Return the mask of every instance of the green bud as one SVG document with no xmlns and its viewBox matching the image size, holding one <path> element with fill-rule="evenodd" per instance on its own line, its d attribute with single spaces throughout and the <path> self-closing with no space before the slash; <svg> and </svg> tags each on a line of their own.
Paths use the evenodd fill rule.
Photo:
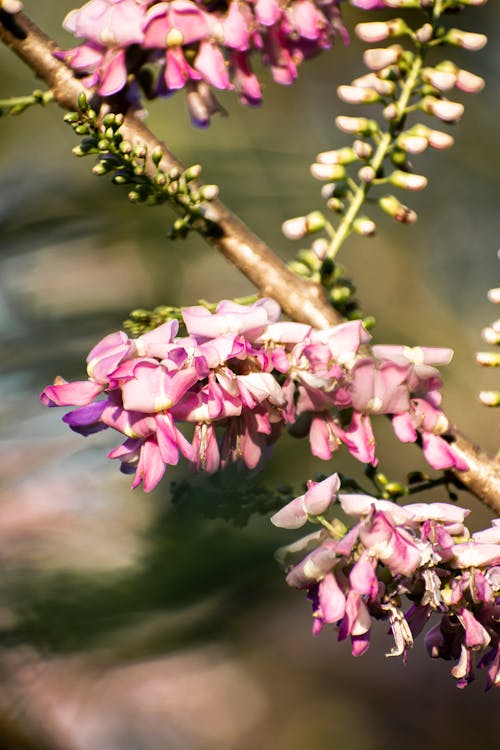
<svg viewBox="0 0 500 750">
<path fill-rule="evenodd" d="M 74 124 L 79 122 L 80 120 L 80 113 L 76 112 L 69 112 L 71 113 L 67 113 L 64 117 L 64 121 L 69 124 Z"/>
<path fill-rule="evenodd" d="M 335 304 L 340 304 L 344 303 L 349 300 L 352 295 L 352 290 L 346 285 L 341 286 L 335 286 L 330 292 L 330 297 L 331 301 Z"/>
<path fill-rule="evenodd" d="M 311 270 L 306 264 L 293 260 L 288 263 L 288 266 L 292 272 L 302 278 L 309 278 L 311 274 Z"/>
<path fill-rule="evenodd" d="M 202 172 L 202 165 L 196 164 L 189 167 L 184 171 L 183 175 L 186 181 L 188 182 L 195 179 L 199 178 Z"/>
<path fill-rule="evenodd" d="M 159 146 L 155 146 L 151 152 L 151 159 L 154 165 L 158 167 L 159 163 L 160 163 L 162 158 L 163 158 L 163 154 L 162 150 Z"/>
<path fill-rule="evenodd" d="M 402 484 L 395 482 L 388 482 L 385 487 L 385 493 L 390 497 L 400 497 L 407 494 L 406 488 Z"/>
<path fill-rule="evenodd" d="M 90 133 L 90 130 L 87 124 L 79 124 L 74 128 L 75 132 L 79 135 L 86 135 Z"/>
<path fill-rule="evenodd" d="M 105 129 L 104 136 L 111 141 L 113 140 L 115 136 L 115 132 L 112 126 Z"/>
<path fill-rule="evenodd" d="M 115 122 L 115 115 L 112 113 L 107 113 L 103 119 L 103 126 L 106 128 L 113 126 Z"/>
<path fill-rule="evenodd" d="M 82 111 L 86 111 L 89 107 L 85 92 L 83 92 L 83 91 L 79 93 L 77 100 L 77 108 Z"/>
<path fill-rule="evenodd" d="M 160 187 L 164 187 L 166 185 L 167 181 L 166 175 L 162 172 L 160 172 L 155 175 L 154 181 L 156 185 Z"/>
</svg>

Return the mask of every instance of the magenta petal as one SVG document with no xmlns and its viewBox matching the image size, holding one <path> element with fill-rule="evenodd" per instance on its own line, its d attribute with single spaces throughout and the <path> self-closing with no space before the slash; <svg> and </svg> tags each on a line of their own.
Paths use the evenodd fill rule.
<svg viewBox="0 0 500 750">
<path fill-rule="evenodd" d="M 340 481 L 338 474 L 334 473 L 329 477 L 322 481 L 317 483 L 311 483 L 304 497 L 303 503 L 305 511 L 309 514 L 314 516 L 323 513 L 332 503 L 335 499 L 336 494 L 340 488 Z"/>
<path fill-rule="evenodd" d="M 219 89 L 231 89 L 232 87 L 224 57 L 216 44 L 208 41 L 201 41 L 199 51 L 193 66 L 202 74 L 207 82 Z"/>
<path fill-rule="evenodd" d="M 422 448 L 425 458 L 432 467 L 437 470 L 450 468 L 454 466 L 456 459 L 448 443 L 441 437 L 432 433 L 422 433 Z"/>
<path fill-rule="evenodd" d="M 375 574 L 373 561 L 372 563 L 366 555 L 362 555 L 360 559 L 355 563 L 349 575 L 349 579 L 352 590 L 359 594 L 368 595 L 373 598 L 378 593 L 378 580 Z"/>
<path fill-rule="evenodd" d="M 401 442 L 406 443 L 415 442 L 417 438 L 417 432 L 413 424 L 412 418 L 408 412 L 407 412 L 393 416 L 392 421 L 393 428 L 396 435 Z"/>
<path fill-rule="evenodd" d="M 102 96 L 111 96 L 124 88 L 127 80 L 127 73 L 125 61 L 125 49 L 114 49 L 106 53 L 100 72 L 100 85 L 97 92 Z"/>
<path fill-rule="evenodd" d="M 344 594 L 341 590 L 333 573 L 327 573 L 323 580 L 319 582 L 318 595 L 323 621 L 327 623 L 336 623 L 344 616 L 346 605 L 346 598 Z"/>
<path fill-rule="evenodd" d="M 490 642 L 491 638 L 487 631 L 468 609 L 463 608 L 459 616 L 460 619 L 465 631 L 465 644 L 468 648 L 475 649 L 487 647 Z"/>
<path fill-rule="evenodd" d="M 135 489 L 142 481 L 144 491 L 149 492 L 156 486 L 163 476 L 165 472 L 165 465 L 161 457 L 158 445 L 153 439 L 146 439 L 141 447 L 139 459 L 134 481 L 132 487 Z"/>
<path fill-rule="evenodd" d="M 87 406 L 103 389 L 102 385 L 91 381 L 73 381 L 75 382 L 62 383 L 51 386 L 47 386 L 41 394 L 40 399 L 43 404 L 50 407 L 57 406 Z"/>
</svg>

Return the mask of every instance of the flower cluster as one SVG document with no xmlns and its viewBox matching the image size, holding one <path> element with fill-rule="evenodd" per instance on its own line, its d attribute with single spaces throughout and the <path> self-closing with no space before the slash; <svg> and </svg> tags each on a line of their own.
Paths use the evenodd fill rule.
<svg viewBox="0 0 500 750">
<path fill-rule="evenodd" d="M 73 49 L 56 53 L 78 72 L 84 74 L 84 83 L 90 87 L 96 86 L 100 95 L 109 96 L 125 90 L 130 102 L 137 104 L 139 85 L 148 97 L 168 96 L 180 89 L 186 89 L 188 109 L 195 124 L 206 127 L 213 112 L 222 110 L 211 89 L 236 89 L 244 104 L 258 104 L 261 100 L 261 88 L 250 62 L 251 52 L 258 52 L 263 63 L 270 67 L 273 78 L 277 83 L 290 84 L 296 79 L 298 66 L 303 60 L 332 45 L 336 30 L 347 38 L 339 16 L 339 0 L 295 0 L 286 3 L 279 0 L 224 0 L 218 3 L 207 0 L 170 0 L 164 3 L 153 0 L 91 0 L 79 9 L 71 11 L 65 18 L 64 27 L 86 41 Z M 147 73 L 149 63 L 159 63 L 160 73 L 153 81 Z"/>
<path fill-rule="evenodd" d="M 415 637 L 422 631 L 433 615 L 440 619 L 423 637 L 430 657 L 457 661 L 451 671 L 459 687 L 466 687 L 474 678 L 474 660 L 478 667 L 487 669 L 489 687 L 500 685 L 500 520 L 493 521 L 492 528 L 471 535 L 463 522 L 470 511 L 445 503 L 418 503 L 402 506 L 366 495 L 341 493 L 339 477 L 335 473 L 320 483 L 310 482 L 307 491 L 280 510 L 271 519 L 277 527 L 298 528 L 310 520 L 322 523 L 323 529 L 284 549 L 286 554 L 308 551 L 306 557 L 292 567 L 287 574 L 288 585 L 306 590 L 313 606 L 313 634 L 319 633 L 325 624 L 337 624 L 339 641 L 350 637 L 354 656 L 363 654 L 369 648 L 372 619 L 389 621 L 395 644 L 388 656 L 401 656 L 405 659 Z M 341 521 L 329 518 L 337 498 L 344 514 L 356 521 L 348 531 Z M 408 601 L 407 609 L 403 611 L 404 596 Z"/>
<path fill-rule="evenodd" d="M 257 466 L 286 425 L 292 425 L 296 434 L 309 434 L 312 453 L 326 461 L 343 443 L 358 460 L 375 466 L 377 462 L 371 416 L 378 414 L 391 415 L 396 436 L 403 442 L 421 442 L 426 459 L 435 469 L 468 468 L 447 438 L 448 421 L 439 407 L 441 382 L 435 364 L 449 362 L 451 349 L 412 349 L 395 346 L 367 347 L 370 336 L 358 320 L 320 331 L 295 322 L 279 322 L 280 308 L 272 299 L 262 299 L 249 307 L 229 301 L 220 302 L 214 314 L 202 305 L 183 309 L 182 316 L 188 336 L 178 336 L 178 320 L 171 320 L 133 340 L 121 331 L 109 335 L 94 347 L 87 359 L 88 380 L 69 383 L 60 378 L 42 392 L 42 402 L 49 406 L 76 406 L 63 419 L 73 430 L 85 435 L 110 427 L 126 436 L 126 442 L 108 455 L 120 459 L 124 472 L 135 472 L 134 488 L 142 481 L 147 492 L 162 478 L 167 465 L 177 464 L 180 452 L 199 469 L 211 472 L 240 458 L 251 470 Z M 179 429 L 179 423 L 195 425 L 191 443 Z"/>
</svg>

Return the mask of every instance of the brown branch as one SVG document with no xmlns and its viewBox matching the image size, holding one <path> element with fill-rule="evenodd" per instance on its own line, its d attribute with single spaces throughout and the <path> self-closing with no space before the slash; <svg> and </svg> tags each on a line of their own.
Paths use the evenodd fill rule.
<svg viewBox="0 0 500 750">
<path fill-rule="evenodd" d="M 249 230 L 245 224 L 219 201 L 211 201 L 210 219 L 217 224 L 221 236 L 205 238 L 249 279 L 262 295 L 273 297 L 288 316 L 297 321 L 306 323 L 318 328 L 325 328 L 343 321 L 328 303 L 322 290 L 317 284 L 303 280 L 293 274 L 263 241 Z M 86 90 L 67 65 L 53 56 L 56 45 L 23 12 L 13 16 L 0 9 L 0 39 L 34 71 L 51 89 L 55 99 L 61 107 L 72 110 L 76 108 L 77 97 L 83 90 L 89 101 L 95 100 L 94 92 Z M 456 446 L 471 468 L 466 472 L 454 472 L 458 483 L 465 487 L 500 516 L 500 462 L 488 456 L 457 431 Z M 132 114 L 126 112 L 121 130 L 125 139 L 135 145 L 146 145 L 149 154 L 157 147 L 164 155 L 160 167 L 167 172 L 173 168 L 186 168 L 145 125 Z M 154 175 L 156 167 L 149 161 L 147 167 L 149 174 Z"/>
</svg>

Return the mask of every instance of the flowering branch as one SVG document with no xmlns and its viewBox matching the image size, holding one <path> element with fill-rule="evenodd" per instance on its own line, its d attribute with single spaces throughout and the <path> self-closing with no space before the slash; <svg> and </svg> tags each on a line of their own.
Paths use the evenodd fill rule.
<svg viewBox="0 0 500 750">
<path fill-rule="evenodd" d="M 341 322 L 340 318 L 328 304 L 320 287 L 296 277 L 262 240 L 258 237 L 237 217 L 219 201 L 212 201 L 209 220 L 219 228 L 218 236 L 210 235 L 204 238 L 220 252 L 252 282 L 263 296 L 270 296 L 277 300 L 285 313 L 291 317 L 319 328 Z M 12 16 L 0 10 L 0 39 L 18 55 L 52 90 L 55 101 L 65 109 L 74 110 L 81 92 L 93 104 L 95 97 L 93 92 L 86 89 L 66 64 L 54 57 L 55 43 L 47 36 L 23 12 Z M 184 172 L 186 168 L 154 134 L 135 115 L 125 111 L 121 131 L 123 139 L 138 147 L 146 147 L 147 153 L 144 168 L 146 174 L 154 178 L 158 167 L 167 173 L 174 169 Z M 157 165 L 151 160 L 151 153 L 162 152 L 161 162 Z"/>
<path fill-rule="evenodd" d="M 339 641 L 350 637 L 353 656 L 361 656 L 369 648 L 372 620 L 389 620 L 395 646 L 385 655 L 401 656 L 405 662 L 409 650 L 430 619 L 437 616 L 440 620 L 425 634 L 424 641 L 429 657 L 458 661 L 451 671 L 461 689 L 474 680 L 474 665 L 487 670 L 487 688 L 500 685 L 500 632 L 498 614 L 500 591 L 500 528 L 498 519 L 490 528 L 471 534 L 463 522 L 470 511 L 447 503 L 416 503 L 401 507 L 387 500 L 381 500 L 367 495 L 342 492 L 338 475 L 334 474 L 321 482 L 309 482 L 307 491 L 277 512 L 271 519 L 276 526 L 292 529 L 300 528 L 310 521 L 324 527 L 280 551 L 279 556 L 288 567 L 287 581 L 290 586 L 306 590 L 313 606 L 313 634 L 319 633 L 325 625 L 337 625 Z M 352 527 L 333 517 L 337 500 Z"/>
<path fill-rule="evenodd" d="M 319 284 L 299 278 L 283 264 L 263 241 L 256 236 L 219 201 L 213 200 L 206 215 L 219 231 L 202 234 L 206 240 L 219 251 L 253 283 L 262 295 L 271 297 L 279 303 L 284 312 L 296 321 L 322 329 L 339 323 L 339 317 L 326 300 Z M 98 112 L 99 101 L 92 91 L 86 89 L 65 63 L 54 57 L 55 45 L 24 13 L 12 14 L 0 8 L 0 39 L 8 46 L 49 86 L 56 102 L 66 109 L 73 109 L 82 91 Z M 459 435 L 456 442 L 450 435 L 450 451 L 454 457 L 449 465 L 459 483 L 464 485 L 491 507 L 500 513 L 500 464 L 480 452 L 466 439 Z M 173 170 L 184 172 L 185 168 L 176 158 L 121 101 L 123 120 L 120 127 L 123 138 L 135 148 L 144 149 L 144 173 L 154 179 L 159 167 L 166 175 Z M 126 463 L 144 445 L 148 445 L 136 478 L 153 486 L 163 471 L 166 455 L 184 449 L 191 456 L 190 450 L 164 418 L 161 425 L 163 453 L 159 462 L 150 427 L 144 424 L 145 434 L 130 437 L 135 443 L 133 448 L 129 445 L 127 455 L 117 450 L 114 457 L 120 458 Z M 85 414 L 75 417 L 79 430 L 91 430 L 98 416 L 90 403 L 96 394 L 103 390 L 103 385 L 92 378 L 83 388 L 83 394 L 59 383 L 46 399 L 54 404 L 84 405 Z M 382 371 L 394 373 L 399 369 L 409 377 L 410 365 L 377 365 L 366 361 L 358 369 L 360 383 L 368 378 L 374 387 L 379 378 L 379 389 L 384 389 Z M 266 388 L 260 390 L 260 395 L 239 395 L 240 399 L 261 403 L 265 399 L 274 407 L 273 399 L 285 403 L 268 378 L 264 377 Z M 197 382 L 202 382 L 201 372 L 190 372 L 186 381 L 184 372 L 177 380 L 183 394 Z M 417 433 L 409 422 L 405 425 L 406 441 L 415 441 Z M 357 427 L 364 451 L 369 445 L 368 436 L 363 434 L 364 422 Z M 114 426 L 128 435 L 132 428 L 126 423 L 130 416 L 125 414 L 123 424 Z M 366 386 L 360 384 L 357 397 L 361 410 L 368 408 L 368 397 L 365 405 L 360 394 Z M 104 128 L 104 117 L 110 112 L 104 108 L 98 115 L 98 124 Z M 169 379 L 158 364 L 157 377 Z M 434 432 L 426 448 L 432 452 L 431 442 L 436 445 Z M 110 390 L 121 388 L 121 381 L 115 380 Z M 132 378 L 132 372 L 123 375 L 125 384 Z M 202 464 L 208 460 L 202 450 L 199 460 Z M 381 413 L 392 413 L 388 403 Z M 377 403 L 382 400 L 380 394 L 373 397 Z M 162 153 L 160 162 L 152 154 Z M 341 429 L 337 434 L 337 440 L 345 433 Z M 207 439 L 206 430 L 198 439 Z M 135 344 L 128 342 L 131 352 Z M 157 407 L 151 402 L 154 414 Z M 147 368 L 140 375 L 146 377 Z M 156 463 L 151 469 L 150 460 Z M 203 398 L 199 388 L 198 397 Z M 440 450 L 445 448 L 440 441 Z M 470 468 L 463 470 L 466 463 Z"/>
</svg>

